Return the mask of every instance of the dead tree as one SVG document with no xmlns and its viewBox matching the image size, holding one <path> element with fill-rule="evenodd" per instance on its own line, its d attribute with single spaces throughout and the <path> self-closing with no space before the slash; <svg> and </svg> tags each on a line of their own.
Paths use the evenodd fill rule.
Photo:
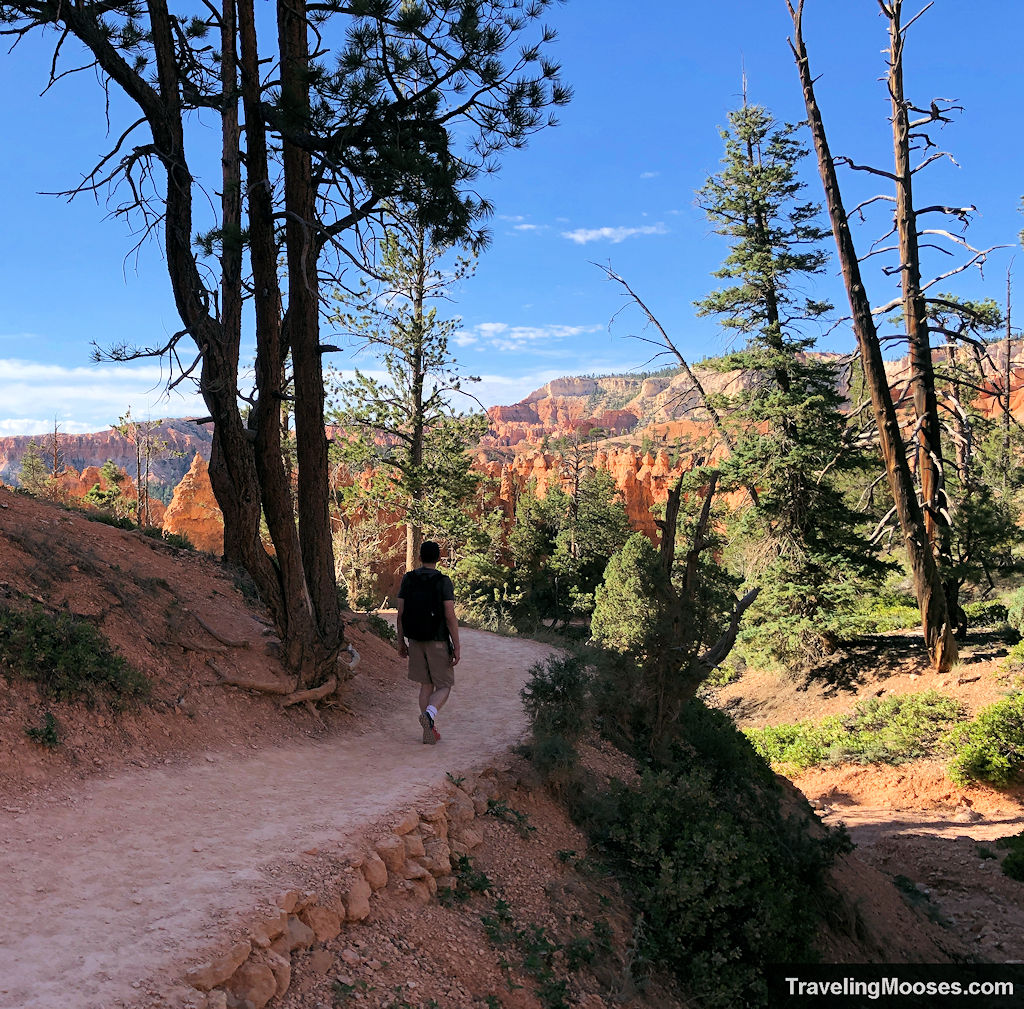
<svg viewBox="0 0 1024 1009">
<path fill-rule="evenodd" d="M 871 399 L 882 454 L 889 484 L 904 537 L 928 652 L 935 669 L 945 672 L 956 662 L 957 647 L 949 617 L 944 588 L 932 549 L 903 442 L 902 434 L 887 380 L 872 309 L 863 281 L 860 267 L 815 91 L 802 29 L 804 0 L 785 0 L 794 28 L 790 44 L 800 77 L 806 109 L 845 285 L 866 382 Z"/>
<path fill-rule="evenodd" d="M 1005 340 L 1005 361 L 1002 375 L 1001 404 L 1001 416 L 1003 436 L 1001 465 L 1002 475 L 1002 491 L 1006 495 L 1011 455 L 1011 425 L 1012 335 L 1011 319 L 1012 309 L 1012 264 L 1007 268 L 1006 283 Z"/>
<path fill-rule="evenodd" d="M 652 360 L 667 354 L 675 358 L 685 374 L 703 409 L 708 415 L 717 438 L 729 454 L 734 450 L 734 443 L 720 415 L 711 401 L 702 384 L 672 339 L 649 307 L 639 296 L 625 278 L 619 275 L 608 266 L 595 263 L 602 271 L 608 280 L 618 283 L 624 290 L 629 301 L 638 307 L 650 325 L 656 329 L 661 339 L 657 341 L 641 336 L 633 337 L 641 341 L 664 347 Z M 756 486 L 748 485 L 746 489 L 753 504 L 757 506 L 759 502 Z"/>
<path fill-rule="evenodd" d="M 927 535 L 944 583 L 951 620 L 959 627 L 966 624 L 959 602 L 958 582 L 951 576 L 951 502 L 948 495 L 944 469 L 943 443 L 929 320 L 930 305 L 936 304 L 957 311 L 969 311 L 965 306 L 942 299 L 929 298 L 925 292 L 935 284 L 975 265 L 982 267 L 992 249 L 973 249 L 961 235 L 942 227 L 925 227 L 922 220 L 927 214 L 957 220 L 964 229 L 976 207 L 934 205 L 920 208 L 914 203 L 914 176 L 935 162 L 952 156 L 940 149 L 931 136 L 928 128 L 952 122 L 951 114 L 963 108 L 945 99 L 935 97 L 926 108 L 913 105 L 906 97 L 904 85 L 904 57 L 908 28 L 933 5 L 929 3 L 904 26 L 902 19 L 902 0 L 877 0 L 888 23 L 887 86 L 890 99 L 894 160 L 892 173 L 855 165 L 880 176 L 891 178 L 895 185 L 893 227 L 886 237 L 895 234 L 897 241 L 893 248 L 875 248 L 874 253 L 893 251 L 899 255 L 899 263 L 883 272 L 900 277 L 900 301 L 908 347 L 917 444 L 916 469 Z M 952 243 L 970 251 L 968 260 L 926 284 L 922 276 L 921 253 L 927 247 L 951 255 L 945 243 Z M 915 165 L 913 158 L 920 152 L 921 160 Z"/>
</svg>

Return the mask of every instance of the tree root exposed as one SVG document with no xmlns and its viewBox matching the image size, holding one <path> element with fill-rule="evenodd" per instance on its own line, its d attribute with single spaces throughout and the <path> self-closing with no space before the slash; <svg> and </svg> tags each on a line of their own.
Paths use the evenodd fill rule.
<svg viewBox="0 0 1024 1009">
<path fill-rule="evenodd" d="M 199 644 L 194 642 L 177 639 L 171 640 L 164 640 L 152 642 L 156 645 L 177 647 L 187 651 L 220 653 L 227 653 L 230 649 L 221 645 Z"/>
<path fill-rule="evenodd" d="M 339 661 L 339 670 L 341 675 L 331 674 L 323 684 L 313 688 L 298 690 L 298 676 L 285 680 L 278 678 L 258 680 L 240 677 L 230 674 L 221 669 L 212 658 L 207 658 L 206 663 L 216 674 L 221 685 L 236 687 L 282 697 L 282 707 L 289 707 L 298 704 L 304 704 L 315 714 L 315 704 L 328 698 L 335 694 L 341 685 L 353 676 L 362 656 L 349 643 L 343 651 L 349 654 L 350 660 L 347 665 Z"/>
<path fill-rule="evenodd" d="M 196 621 L 209 635 L 222 644 L 230 648 L 250 648 L 250 641 L 246 639 L 232 639 L 228 638 L 208 625 L 203 619 L 193 612 L 192 615 Z"/>
<path fill-rule="evenodd" d="M 260 680 L 235 676 L 226 672 L 220 668 L 212 658 L 207 658 L 206 663 L 216 674 L 221 685 L 228 686 L 233 686 L 258 692 L 281 696 L 287 696 L 295 691 L 297 683 L 295 678 L 287 680 L 279 678 L 269 678 Z"/>
<path fill-rule="evenodd" d="M 291 693 L 282 699 L 282 706 L 287 707 L 299 703 L 320 701 L 334 693 L 339 685 L 338 676 L 332 675 L 326 682 L 317 687 Z"/>
</svg>

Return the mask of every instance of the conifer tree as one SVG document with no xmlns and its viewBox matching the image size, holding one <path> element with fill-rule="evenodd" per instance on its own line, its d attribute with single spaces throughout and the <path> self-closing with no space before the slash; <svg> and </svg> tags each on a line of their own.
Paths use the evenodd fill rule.
<svg viewBox="0 0 1024 1009">
<path fill-rule="evenodd" d="M 859 582 L 873 569 L 872 552 L 856 529 L 861 518 L 847 506 L 836 481 L 837 475 L 857 462 L 846 437 L 834 359 L 808 354 L 815 343 L 811 328 L 832 306 L 805 296 L 808 279 L 823 271 L 828 256 L 820 244 L 827 234 L 817 223 L 818 205 L 805 201 L 797 164 L 806 152 L 795 138 L 796 126 L 778 124 L 764 107 L 745 102 L 729 116 L 722 169 L 698 192 L 698 200 L 718 233 L 729 239 L 730 253 L 715 275 L 727 284 L 696 304 L 700 315 L 716 315 L 723 326 L 745 338 L 746 346 L 723 359 L 722 368 L 742 368 L 751 379 L 748 388 L 729 402 L 736 447 L 723 469 L 723 481 L 734 486 L 756 485 L 759 500 L 738 518 L 735 548 L 741 575 L 762 588 L 746 635 L 756 650 L 785 663 L 812 661 L 831 650 L 848 628 Z"/>
<path fill-rule="evenodd" d="M 38 444 L 33 439 L 28 445 L 21 459 L 18 480 L 20 487 L 34 496 L 39 497 L 47 496 L 50 492 L 53 485 L 53 478 L 51 473 L 48 469 Z"/>
<path fill-rule="evenodd" d="M 451 287 L 472 274 L 472 258 L 458 257 L 451 271 L 445 269 L 452 248 L 433 242 L 412 211 L 399 209 L 385 238 L 379 261 L 368 280 L 347 299 L 347 310 L 335 318 L 382 365 L 387 377 L 379 378 L 357 369 L 354 378 L 336 385 L 337 408 L 329 419 L 344 429 L 339 450 L 350 472 L 373 471 L 369 484 L 357 481 L 351 491 L 369 493 L 374 505 L 392 509 L 404 517 L 406 528 L 406 568 L 415 567 L 425 530 L 438 537 L 457 532 L 464 503 L 473 496 L 480 475 L 471 470 L 467 449 L 484 433 L 486 417 L 460 413 L 454 400 L 476 378 L 462 374 L 448 346 L 460 320 L 441 318 L 431 302 L 448 298 Z"/>
</svg>

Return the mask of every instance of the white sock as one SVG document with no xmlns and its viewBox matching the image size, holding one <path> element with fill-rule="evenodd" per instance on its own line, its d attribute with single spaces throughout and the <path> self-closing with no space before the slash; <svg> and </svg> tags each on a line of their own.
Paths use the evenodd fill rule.
<svg viewBox="0 0 1024 1009">
<path fill-rule="evenodd" d="M 436 720 L 438 713 L 436 707 L 432 705 L 428 705 L 425 710 L 432 720 Z"/>
</svg>

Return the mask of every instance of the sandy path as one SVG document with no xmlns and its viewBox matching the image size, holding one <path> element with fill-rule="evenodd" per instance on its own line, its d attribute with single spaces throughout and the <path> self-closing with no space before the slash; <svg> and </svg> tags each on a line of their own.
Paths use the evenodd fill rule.
<svg viewBox="0 0 1024 1009">
<path fill-rule="evenodd" d="M 463 630 L 463 659 L 458 669 L 456 690 L 438 722 L 444 740 L 436 748 L 421 745 L 413 686 L 385 715 L 381 729 L 359 735 L 259 751 L 244 757 L 216 755 L 183 767 L 145 770 L 87 782 L 58 798 L 0 809 L 0 902 L 5 922 L 0 932 L 0 1009 L 106 1009 L 131 1000 L 140 979 L 163 974 L 220 935 L 219 922 L 286 888 L 289 869 L 305 850 L 357 838 L 365 827 L 444 783 L 446 771 L 467 771 L 502 753 L 521 736 L 526 725 L 517 693 L 531 664 L 553 651 L 543 644 Z"/>
</svg>

